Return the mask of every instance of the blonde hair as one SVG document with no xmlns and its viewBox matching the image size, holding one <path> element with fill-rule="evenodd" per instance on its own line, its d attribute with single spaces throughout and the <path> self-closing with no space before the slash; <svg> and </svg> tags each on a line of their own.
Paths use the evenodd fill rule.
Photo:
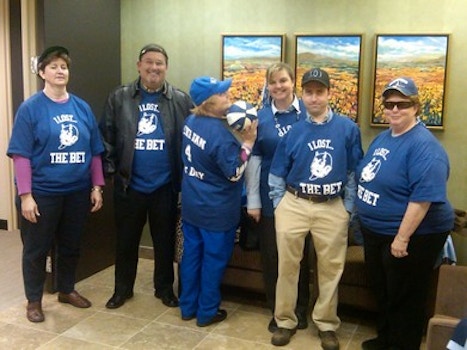
<svg viewBox="0 0 467 350">
<path fill-rule="evenodd" d="M 215 104 L 214 100 L 213 99 L 214 94 L 213 96 L 211 96 L 200 104 L 201 105 L 195 106 L 192 110 L 191 108 L 191 112 L 192 114 L 200 116 L 200 115 L 207 116 L 213 116 L 212 110 L 211 106 Z"/>
<path fill-rule="evenodd" d="M 271 65 L 267 68 L 266 75 L 266 82 L 269 83 L 269 82 L 272 77 L 272 75 L 280 71 L 286 71 L 286 72 L 294 83 L 295 81 L 295 75 L 291 67 L 286 63 L 282 62 L 278 62 Z"/>
</svg>

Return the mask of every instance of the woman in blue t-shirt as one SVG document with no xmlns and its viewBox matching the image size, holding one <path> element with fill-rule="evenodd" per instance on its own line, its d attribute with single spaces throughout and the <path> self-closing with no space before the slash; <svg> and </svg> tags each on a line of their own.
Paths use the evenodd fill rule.
<svg viewBox="0 0 467 350">
<path fill-rule="evenodd" d="M 37 60 L 38 75 L 44 80 L 44 89 L 32 96 L 21 104 L 17 111 L 7 154 L 13 158 L 17 191 L 17 209 L 21 213 L 20 222 L 21 236 L 23 244 L 22 266 L 26 297 L 28 301 L 27 310 L 27 319 L 32 322 L 44 322 L 44 316 L 41 303 L 46 275 L 45 271 L 47 255 L 53 244 L 56 244 L 56 277 L 59 302 L 67 303 L 80 308 L 87 308 L 91 306 L 91 302 L 74 290 L 75 274 L 80 251 L 80 240 L 89 211 L 94 212 L 102 207 L 103 201 L 101 188 L 104 184 L 101 155 L 104 149 L 94 116 L 88 104 L 78 97 L 67 92 L 71 60 L 67 48 L 54 46 L 45 50 Z"/>
<path fill-rule="evenodd" d="M 294 123 L 306 119 L 306 110 L 302 100 L 295 95 L 295 75 L 291 67 L 287 63 L 280 62 L 270 65 L 266 72 L 266 85 L 269 98 L 258 112 L 258 136 L 253 149 L 252 155 L 245 173 L 245 179 L 247 191 L 247 205 L 248 213 L 258 224 L 256 228 L 259 233 L 259 246 L 261 257 L 267 304 L 273 315 L 275 306 L 276 286 L 278 274 L 278 257 L 273 205 L 269 195 L 268 177 L 273 157 L 279 142 L 288 132 Z M 298 319 L 297 329 L 304 329 L 308 327 L 309 291 L 309 271 L 308 256 L 310 237 L 308 235 L 300 268 L 297 303 L 295 311 Z M 273 333 L 277 330 L 277 325 L 273 316 L 268 325 L 268 330 Z"/>
<path fill-rule="evenodd" d="M 425 309 L 429 282 L 437 258 L 443 247 L 449 232 L 453 227 L 454 215 L 452 207 L 448 201 L 446 185 L 449 173 L 449 161 L 446 153 L 438 141 L 417 118 L 421 107 L 417 88 L 411 78 L 399 78 L 394 80 L 385 87 L 382 97 L 385 117 L 391 127 L 375 138 L 357 169 L 358 189 L 356 204 L 364 238 L 365 258 L 371 283 L 375 293 L 379 309 L 379 316 L 377 328 L 378 336 L 362 343 L 362 349 L 403 349 L 412 350 L 419 349 L 425 320 Z"/>
<path fill-rule="evenodd" d="M 184 169 L 182 183 L 182 226 L 184 238 L 181 265 L 181 293 L 180 300 L 181 316 L 184 321 L 196 318 L 198 327 L 204 327 L 214 323 L 223 321 L 227 315 L 226 311 L 219 308 L 221 301 L 220 286 L 226 266 L 233 252 L 236 229 L 239 223 L 244 170 L 256 138 L 256 121 L 239 135 L 244 143 L 238 142 L 223 119 L 230 104 L 227 92 L 232 80 L 220 81 L 210 77 L 198 77 L 191 83 L 190 94 L 196 106 L 186 121 L 183 129 L 182 154 Z"/>
</svg>

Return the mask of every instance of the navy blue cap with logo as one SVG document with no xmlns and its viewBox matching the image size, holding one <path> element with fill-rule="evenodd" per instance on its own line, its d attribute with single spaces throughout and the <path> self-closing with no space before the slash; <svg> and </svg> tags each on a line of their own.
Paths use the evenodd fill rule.
<svg viewBox="0 0 467 350">
<path fill-rule="evenodd" d="M 382 94 L 383 96 L 387 96 L 386 95 L 389 91 L 394 90 L 399 92 L 405 96 L 411 96 L 418 95 L 418 91 L 417 87 L 414 82 L 411 78 L 404 77 L 400 77 L 400 78 L 395 79 L 388 84 L 385 88 Z"/>
<path fill-rule="evenodd" d="M 319 68 L 314 68 L 304 73 L 301 85 L 302 87 L 310 82 L 314 81 L 318 82 L 322 84 L 328 88 L 330 88 L 330 81 L 329 76 L 327 72 Z"/>
</svg>

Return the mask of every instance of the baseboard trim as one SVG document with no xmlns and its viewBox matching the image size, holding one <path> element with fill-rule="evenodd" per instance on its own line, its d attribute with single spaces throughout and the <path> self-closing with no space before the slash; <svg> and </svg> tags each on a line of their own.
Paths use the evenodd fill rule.
<svg viewBox="0 0 467 350">
<path fill-rule="evenodd" d="M 139 258 L 151 259 L 152 261 L 154 258 L 154 252 L 153 247 L 149 246 L 140 246 L 139 249 Z"/>
</svg>

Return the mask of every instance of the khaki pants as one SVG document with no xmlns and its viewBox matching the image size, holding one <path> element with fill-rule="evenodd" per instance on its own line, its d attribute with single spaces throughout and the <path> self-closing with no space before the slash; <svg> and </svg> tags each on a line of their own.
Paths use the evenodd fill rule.
<svg viewBox="0 0 467 350">
<path fill-rule="evenodd" d="M 278 278 L 276 288 L 276 294 L 275 317 L 278 327 L 292 329 L 297 326 L 298 321 L 294 311 L 296 306 L 299 271 L 306 236 L 311 232 L 317 259 L 317 267 L 319 290 L 319 296 L 313 309 L 312 318 L 318 329 L 322 331 L 335 331 L 340 325 L 340 320 L 337 314 L 338 295 L 337 294 L 338 286 L 344 267 L 346 257 L 349 216 L 344 207 L 342 199 L 338 198 L 322 203 L 316 203 L 296 197 L 287 191 L 275 211 L 275 219 L 279 262 L 278 269 Z"/>
</svg>

